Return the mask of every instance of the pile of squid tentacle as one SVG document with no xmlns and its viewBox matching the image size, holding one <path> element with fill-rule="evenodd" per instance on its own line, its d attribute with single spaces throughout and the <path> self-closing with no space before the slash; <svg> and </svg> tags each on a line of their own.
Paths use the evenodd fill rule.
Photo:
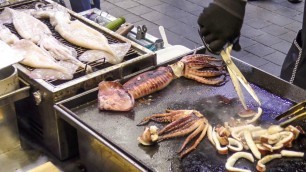
<svg viewBox="0 0 306 172">
<path fill-rule="evenodd" d="M 225 166 L 228 171 L 251 171 L 234 167 L 234 165 L 239 158 L 244 158 L 254 163 L 254 157 L 258 159 L 256 167 L 257 171 L 266 171 L 266 167 L 265 164 L 274 159 L 285 157 L 305 157 L 304 153 L 287 150 L 292 147 L 292 143 L 299 135 L 302 130 L 298 127 L 291 126 L 291 125 L 284 128 L 277 125 L 273 125 L 267 128 L 264 128 L 260 126 L 255 126 L 251 123 L 255 122 L 263 111 L 259 108 L 258 113 L 254 112 L 251 120 L 238 121 L 225 122 L 223 126 L 219 125 L 215 127 L 211 126 L 206 118 L 199 112 L 195 110 L 169 110 L 165 113 L 152 115 L 143 119 L 139 125 L 145 124 L 151 120 L 157 122 L 171 122 L 163 128 L 159 129 L 155 126 L 146 127 L 143 133 L 137 138 L 140 144 L 148 146 L 166 139 L 188 135 L 188 136 L 179 150 L 180 156 L 182 158 L 195 149 L 205 136 L 206 134 L 211 144 L 216 148 L 216 149 L 219 154 L 228 154 L 230 151 L 235 153 L 229 157 Z M 198 137 L 193 145 L 185 150 L 186 146 L 191 140 L 198 136 Z M 244 151 L 250 151 L 251 153 Z"/>
</svg>

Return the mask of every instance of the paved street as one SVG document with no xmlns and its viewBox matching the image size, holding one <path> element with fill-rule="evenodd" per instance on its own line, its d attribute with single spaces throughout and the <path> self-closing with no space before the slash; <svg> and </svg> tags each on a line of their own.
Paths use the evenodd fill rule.
<svg viewBox="0 0 306 172">
<path fill-rule="evenodd" d="M 282 63 L 294 37 L 302 25 L 304 2 L 296 4 L 289 3 L 287 0 L 260 0 L 258 1 L 248 2 L 244 24 L 242 29 L 240 43 L 243 49 L 239 52 L 234 52 L 233 56 L 262 69 L 276 76 L 279 76 Z M 198 27 L 197 22 L 197 18 L 205 6 L 207 6 L 211 0 L 101 0 L 101 9 L 108 12 L 115 17 L 124 16 L 128 22 L 133 23 L 135 26 L 140 25 L 146 25 L 149 33 L 157 37 L 160 37 L 158 26 L 163 25 L 166 29 L 166 33 L 170 43 L 174 45 L 179 44 L 193 49 L 202 45 L 202 44 L 197 32 Z"/>
</svg>

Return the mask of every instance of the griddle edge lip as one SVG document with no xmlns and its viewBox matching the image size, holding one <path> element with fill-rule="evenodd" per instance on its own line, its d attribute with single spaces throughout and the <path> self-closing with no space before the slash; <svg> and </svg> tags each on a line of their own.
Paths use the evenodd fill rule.
<svg viewBox="0 0 306 172">
<path fill-rule="evenodd" d="M 73 126 L 78 130 L 82 129 L 81 130 L 81 132 L 86 132 L 84 133 L 88 134 L 98 140 L 103 144 L 118 154 L 124 159 L 131 163 L 132 164 L 137 168 L 142 171 L 154 171 L 143 162 L 134 157 L 130 155 L 124 150 L 114 144 L 106 138 L 96 132 L 89 126 L 85 124 L 71 111 L 62 104 L 69 100 L 64 100 L 64 101 L 56 103 L 53 107 L 59 112 L 60 116 L 60 117 Z M 95 89 L 94 89 L 89 91 L 95 91 Z"/>
</svg>

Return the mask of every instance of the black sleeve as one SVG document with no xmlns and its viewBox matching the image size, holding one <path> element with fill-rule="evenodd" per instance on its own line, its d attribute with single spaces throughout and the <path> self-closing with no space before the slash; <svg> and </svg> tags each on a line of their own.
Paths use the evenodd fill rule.
<svg viewBox="0 0 306 172">
<path fill-rule="evenodd" d="M 238 18 L 242 19 L 243 20 L 245 13 L 245 8 L 247 0 L 214 0 L 214 2 L 213 3 L 224 9 L 230 13 Z"/>
</svg>

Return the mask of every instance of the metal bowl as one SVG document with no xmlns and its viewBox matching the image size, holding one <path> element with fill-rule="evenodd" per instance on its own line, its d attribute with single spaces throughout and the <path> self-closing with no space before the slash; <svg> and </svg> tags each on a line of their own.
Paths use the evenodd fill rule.
<svg viewBox="0 0 306 172">
<path fill-rule="evenodd" d="M 18 79 L 17 70 L 14 66 L 9 66 L 2 69 L 0 69 L 0 96 L 6 94 L 15 90 L 18 89 L 19 85 Z"/>
</svg>

